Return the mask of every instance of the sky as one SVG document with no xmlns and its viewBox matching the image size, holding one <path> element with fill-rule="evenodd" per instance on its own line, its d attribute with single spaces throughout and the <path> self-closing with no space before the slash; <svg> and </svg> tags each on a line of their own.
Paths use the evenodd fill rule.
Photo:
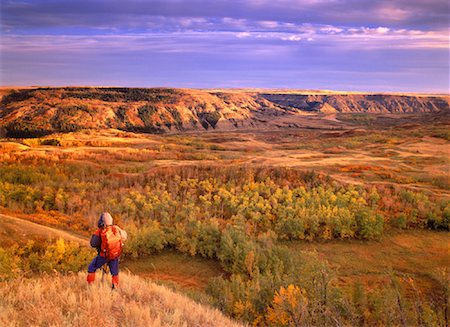
<svg viewBox="0 0 450 327">
<path fill-rule="evenodd" d="M 1 36 L 0 43 L 0 86 L 50 85 L 87 85 L 149 87 L 160 86 L 198 88 L 268 88 L 319 89 L 357 91 L 424 92 L 449 93 L 449 0 L 146 0 L 1 0 L 0 15 Z"/>
</svg>

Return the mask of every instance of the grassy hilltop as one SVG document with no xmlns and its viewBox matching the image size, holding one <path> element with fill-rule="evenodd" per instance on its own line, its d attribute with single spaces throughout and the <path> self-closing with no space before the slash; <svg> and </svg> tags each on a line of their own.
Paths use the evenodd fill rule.
<svg viewBox="0 0 450 327">
<path fill-rule="evenodd" d="M 91 286 L 86 285 L 85 274 L 82 273 L 68 276 L 52 275 L 45 276 L 38 279 L 26 280 L 21 279 L 0 283 L 0 325 L 5 326 L 162 326 L 210 326 L 237 327 L 242 325 L 225 317 L 217 310 L 203 306 L 181 295 L 177 294 L 165 287 L 156 285 L 140 278 L 126 273 L 121 273 L 122 285 L 118 291 L 112 291 L 108 281 L 101 282 L 100 274 L 98 274 L 96 283 Z"/>
</svg>

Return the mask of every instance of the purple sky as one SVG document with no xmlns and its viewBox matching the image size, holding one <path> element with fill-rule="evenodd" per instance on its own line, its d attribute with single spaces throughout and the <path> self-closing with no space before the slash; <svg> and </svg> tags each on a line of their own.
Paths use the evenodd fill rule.
<svg viewBox="0 0 450 327">
<path fill-rule="evenodd" d="M 161 86 L 205 88 L 236 87 L 321 89 L 365 91 L 392 91 L 449 92 L 449 0 L 147 0 L 1 0 L 0 85 L 74 85 Z"/>
</svg>

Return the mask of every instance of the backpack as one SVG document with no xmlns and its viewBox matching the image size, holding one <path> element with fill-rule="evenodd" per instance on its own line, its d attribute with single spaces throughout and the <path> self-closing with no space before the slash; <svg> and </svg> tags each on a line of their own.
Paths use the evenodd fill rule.
<svg viewBox="0 0 450 327">
<path fill-rule="evenodd" d="M 101 238 L 101 250 L 105 258 L 109 260 L 113 260 L 117 258 L 121 255 L 123 245 L 122 241 L 122 237 L 119 229 L 115 226 L 109 226 L 102 229 L 100 234 Z"/>
</svg>

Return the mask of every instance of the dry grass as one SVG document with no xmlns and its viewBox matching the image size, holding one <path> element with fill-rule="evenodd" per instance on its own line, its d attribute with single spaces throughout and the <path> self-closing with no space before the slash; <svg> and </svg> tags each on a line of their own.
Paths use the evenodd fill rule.
<svg viewBox="0 0 450 327">
<path fill-rule="evenodd" d="M 140 276 L 146 278 L 185 290 L 204 291 L 209 281 L 213 278 L 225 274 L 218 263 L 214 260 L 197 257 L 192 257 L 184 255 L 180 253 L 169 251 L 165 251 L 161 253 L 153 255 L 147 258 L 123 262 L 123 267 Z"/>
<path fill-rule="evenodd" d="M 333 131 L 316 129 L 324 126 L 324 121 L 312 118 L 304 128 L 290 131 L 230 132 L 162 136 L 120 132 L 111 130 L 54 135 L 48 138 L 57 138 L 63 146 L 44 146 L 37 143 L 25 145 L 19 142 L 0 141 L 0 162 L 41 164 L 79 162 L 97 167 L 106 160 L 111 169 L 110 177 L 119 179 L 128 176 L 149 174 L 158 167 L 195 166 L 200 164 L 217 165 L 247 165 L 289 167 L 329 174 L 338 181 L 356 184 L 389 184 L 432 193 L 443 198 L 450 198 L 450 192 L 447 188 L 449 172 L 449 140 L 433 136 L 432 126 L 410 131 L 404 128 L 394 132 L 387 130 L 366 130 L 344 129 Z M 83 276 L 57 277 L 53 286 L 50 278 L 33 281 L 14 281 L 0 286 L 0 325 L 75 325 L 113 325 L 137 326 L 182 325 L 185 321 L 187 326 L 226 326 L 218 312 L 206 314 L 204 308 L 166 290 L 131 276 L 125 276 L 121 292 L 111 294 L 106 286 L 96 285 L 91 290 L 86 287 Z M 448 234 L 422 231 L 408 231 L 398 235 L 385 236 L 380 242 L 338 241 L 323 243 L 304 243 L 292 244 L 292 252 L 316 249 L 337 270 L 338 284 L 350 287 L 354 281 L 360 281 L 370 287 L 377 287 L 386 282 L 386 269 L 392 268 L 396 271 L 413 276 L 422 290 L 432 294 L 435 285 L 432 275 L 436 268 L 450 265 Z M 201 292 L 209 279 L 220 272 L 213 269 L 196 274 L 194 268 L 202 269 L 191 260 L 160 260 L 155 257 L 142 264 L 130 265 L 130 269 L 137 274 L 175 286 Z M 95 317 L 101 311 L 102 296 L 108 300 L 106 312 L 113 312 L 109 319 L 97 323 Z M 2 224 L 0 219 L 0 239 L 13 236 Z M 32 214 L 34 221 L 46 221 L 53 224 L 53 218 Z M 17 237 L 19 230 L 13 229 Z"/>
<path fill-rule="evenodd" d="M 352 286 L 355 281 L 360 281 L 370 287 L 382 286 L 389 278 L 386 273 L 391 269 L 414 278 L 425 293 L 432 293 L 435 282 L 433 277 L 438 269 L 450 267 L 450 233 L 421 230 L 387 234 L 379 241 L 359 241 L 355 240 L 337 241 L 332 241 L 324 243 L 293 242 L 288 244 L 293 254 L 302 251 L 317 251 L 320 256 L 328 261 L 335 271 L 340 285 L 345 286 Z"/>
<path fill-rule="evenodd" d="M 35 223 L 19 218 L 6 215 L 0 214 L 0 246 L 7 246 L 17 242 L 22 242 L 31 239 L 53 239 L 62 238 L 69 241 L 77 242 L 84 245 L 88 245 L 88 240 L 77 235 L 64 231 Z"/>
<path fill-rule="evenodd" d="M 413 130 L 404 129 L 395 132 L 379 130 L 356 130 L 343 125 L 342 129 L 331 132 L 325 128 L 330 124 L 325 118 L 308 118 L 308 124 L 300 126 L 310 126 L 313 122 L 316 129 L 303 129 L 274 132 L 265 131 L 253 132 L 224 132 L 162 136 L 121 132 L 116 130 L 90 131 L 49 136 L 40 140 L 57 139 L 62 146 L 48 146 L 39 145 L 39 140 L 25 140 L 28 146 L 15 142 L 0 141 L 0 161 L 9 162 L 32 162 L 42 160 L 53 162 L 65 162 L 80 161 L 97 165 L 107 161 L 111 166 L 136 164 L 158 166 L 205 163 L 229 164 L 237 160 L 244 164 L 258 164 L 270 166 L 280 166 L 319 170 L 341 180 L 357 177 L 363 182 L 387 182 L 403 184 L 412 184 L 421 183 L 420 188 L 430 191 L 448 193 L 445 187 L 439 189 L 431 182 L 448 174 L 449 141 L 441 138 L 431 137 L 434 127 L 418 127 Z M 351 168 L 356 166 L 371 167 L 355 173 Z"/>
<path fill-rule="evenodd" d="M 85 279 L 85 273 L 70 276 L 48 276 L 31 280 L 14 280 L 0 284 L 0 325 L 5 326 L 225 326 L 242 326 L 225 317 L 218 311 L 198 304 L 181 295 L 174 293 L 163 286 L 159 286 L 135 276 L 121 273 L 121 283 L 119 291 L 111 291 L 109 284 L 98 279 L 93 286 L 87 286 Z"/>
</svg>

